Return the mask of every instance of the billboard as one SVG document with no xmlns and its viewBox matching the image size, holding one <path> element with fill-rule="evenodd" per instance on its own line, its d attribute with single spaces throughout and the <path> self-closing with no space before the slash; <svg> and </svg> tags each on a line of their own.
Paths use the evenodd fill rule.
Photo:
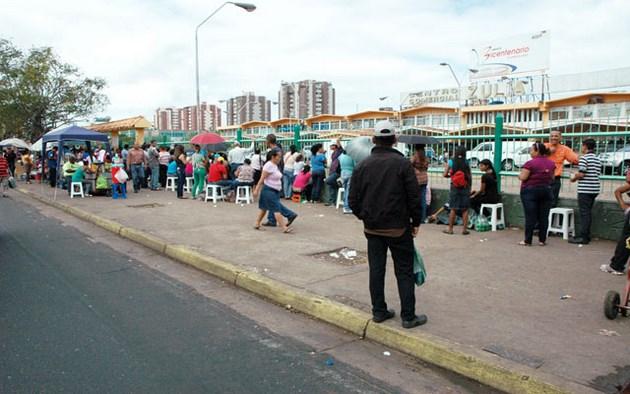
<svg viewBox="0 0 630 394">
<path fill-rule="evenodd" d="M 472 58 L 469 76 L 471 81 L 483 79 L 495 79 L 505 77 L 530 75 L 542 72 L 549 68 L 550 42 L 548 31 L 542 31 L 535 34 L 502 38 L 491 44 L 482 46 L 472 49 Z"/>
</svg>

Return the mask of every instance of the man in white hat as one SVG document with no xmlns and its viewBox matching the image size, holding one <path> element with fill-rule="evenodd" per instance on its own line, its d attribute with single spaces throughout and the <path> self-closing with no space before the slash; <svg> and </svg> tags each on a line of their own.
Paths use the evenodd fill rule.
<svg viewBox="0 0 630 394">
<path fill-rule="evenodd" d="M 358 164 L 352 175 L 349 197 L 349 204 L 353 214 L 363 221 L 368 245 L 369 283 L 372 305 L 373 322 L 379 323 L 394 317 L 396 312 L 387 308 L 384 291 L 385 281 L 385 271 L 388 249 L 391 251 L 401 304 L 401 318 L 403 328 L 412 328 L 427 323 L 426 315 L 415 315 L 415 279 L 413 271 L 414 251 L 414 238 L 418 232 L 421 220 L 420 188 L 411 162 L 392 146 L 396 143 L 395 127 L 390 121 L 380 121 L 375 126 L 373 141 L 375 145 L 370 156 Z"/>
</svg>

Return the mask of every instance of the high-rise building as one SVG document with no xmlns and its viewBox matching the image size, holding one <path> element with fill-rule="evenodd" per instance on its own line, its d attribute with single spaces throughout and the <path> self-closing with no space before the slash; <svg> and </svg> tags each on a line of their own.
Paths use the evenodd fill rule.
<svg viewBox="0 0 630 394">
<path fill-rule="evenodd" d="M 335 90 L 330 82 L 310 80 L 305 80 L 297 82 L 282 82 L 278 98 L 279 118 L 296 118 L 303 119 L 318 115 L 327 114 L 335 114 Z"/>
<path fill-rule="evenodd" d="M 197 131 L 195 130 L 210 131 L 214 130 L 221 125 L 221 109 L 217 105 L 209 104 L 203 101 L 200 105 L 201 115 L 201 128 L 197 128 L 197 105 L 180 108 L 174 108 L 170 107 L 164 108 L 159 108 L 156 110 L 154 126 L 159 130 L 178 130 Z"/>
<path fill-rule="evenodd" d="M 264 96 L 256 96 L 254 92 L 246 92 L 243 95 L 231 98 L 226 101 L 227 105 L 227 126 L 241 124 L 251 121 L 257 120 L 262 121 L 271 121 L 271 101 Z"/>
<path fill-rule="evenodd" d="M 180 117 L 180 109 L 171 107 L 167 107 L 165 108 L 158 108 L 155 115 L 154 122 L 154 126 L 159 130 L 181 130 Z"/>
</svg>

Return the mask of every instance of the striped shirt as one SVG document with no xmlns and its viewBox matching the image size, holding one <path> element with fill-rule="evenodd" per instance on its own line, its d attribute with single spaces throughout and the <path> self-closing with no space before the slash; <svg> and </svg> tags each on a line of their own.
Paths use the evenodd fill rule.
<svg viewBox="0 0 630 394">
<path fill-rule="evenodd" d="M 584 174 L 584 177 L 578 180 L 577 193 L 595 194 L 600 194 L 600 182 L 599 178 L 601 171 L 601 161 L 594 153 L 590 152 L 581 157 L 579 161 L 578 168 L 579 172 Z"/>
</svg>

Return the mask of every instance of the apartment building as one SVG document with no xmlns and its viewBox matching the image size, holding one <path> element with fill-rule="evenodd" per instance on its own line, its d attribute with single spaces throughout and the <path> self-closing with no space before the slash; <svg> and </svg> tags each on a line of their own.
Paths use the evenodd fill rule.
<svg viewBox="0 0 630 394">
<path fill-rule="evenodd" d="M 227 124 L 228 126 L 255 121 L 271 121 L 271 101 L 264 96 L 258 96 L 253 92 L 247 92 L 242 95 L 226 100 Z"/>
<path fill-rule="evenodd" d="M 305 80 L 297 82 L 282 82 L 278 97 L 278 118 L 293 118 L 304 119 L 324 114 L 335 114 L 335 90 L 330 82 L 310 80 Z"/>
<path fill-rule="evenodd" d="M 217 129 L 221 123 L 221 109 L 216 105 L 203 102 L 200 104 L 201 124 L 199 128 L 197 124 L 197 107 L 196 105 L 179 108 L 170 107 L 157 109 L 155 114 L 154 125 L 157 130 L 172 130 L 195 131 L 199 130 L 206 131 L 212 131 Z"/>
</svg>

